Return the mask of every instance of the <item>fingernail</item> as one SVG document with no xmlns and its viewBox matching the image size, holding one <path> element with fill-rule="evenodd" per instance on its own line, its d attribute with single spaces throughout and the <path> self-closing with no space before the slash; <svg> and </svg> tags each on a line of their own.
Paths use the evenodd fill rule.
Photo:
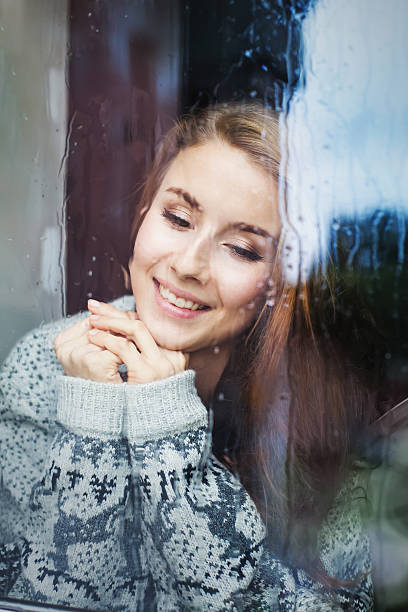
<svg viewBox="0 0 408 612">
<path fill-rule="evenodd" d="M 97 308 L 99 308 L 100 304 L 99 302 L 93 299 L 89 299 L 88 302 L 88 306 L 90 306 L 96 309 Z"/>
<path fill-rule="evenodd" d="M 100 317 L 99 315 L 91 315 L 90 317 L 91 321 L 95 321 L 101 318 Z"/>
<path fill-rule="evenodd" d="M 89 331 L 89 335 L 94 335 L 98 333 L 100 331 L 96 329 L 92 329 Z"/>
</svg>

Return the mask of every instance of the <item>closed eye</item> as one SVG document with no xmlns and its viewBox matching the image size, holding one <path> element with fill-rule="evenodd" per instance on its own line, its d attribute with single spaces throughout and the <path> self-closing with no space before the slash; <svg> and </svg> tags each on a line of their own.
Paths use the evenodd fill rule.
<svg viewBox="0 0 408 612">
<path fill-rule="evenodd" d="M 164 208 L 161 214 L 161 215 L 173 225 L 179 228 L 189 228 L 190 226 L 190 222 L 186 219 L 175 214 L 168 210 L 169 209 Z"/>
<path fill-rule="evenodd" d="M 227 245 L 231 250 L 234 255 L 242 259 L 253 262 L 260 261 L 264 258 L 256 252 L 252 250 L 246 249 L 237 245 L 227 244 Z"/>
</svg>

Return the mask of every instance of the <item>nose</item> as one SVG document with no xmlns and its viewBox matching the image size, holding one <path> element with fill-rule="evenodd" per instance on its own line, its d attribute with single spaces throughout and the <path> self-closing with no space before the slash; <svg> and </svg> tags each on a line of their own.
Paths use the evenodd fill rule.
<svg viewBox="0 0 408 612">
<path fill-rule="evenodd" d="M 210 237 L 200 236 L 191 236 L 188 241 L 184 242 L 177 251 L 173 253 L 171 266 L 176 275 L 182 279 L 192 279 L 197 281 L 202 284 L 206 284 L 210 275 L 211 241 Z"/>
</svg>

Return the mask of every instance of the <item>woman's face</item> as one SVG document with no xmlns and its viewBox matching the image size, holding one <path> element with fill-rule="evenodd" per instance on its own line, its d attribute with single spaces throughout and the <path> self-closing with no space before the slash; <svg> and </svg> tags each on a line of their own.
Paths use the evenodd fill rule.
<svg viewBox="0 0 408 612">
<path fill-rule="evenodd" d="M 231 343 L 252 323 L 265 299 L 265 293 L 270 276 L 280 224 L 276 183 L 263 170 L 251 163 L 242 151 L 217 141 L 211 141 L 203 145 L 183 150 L 173 161 L 143 222 L 136 238 L 133 257 L 130 264 L 131 281 L 138 314 L 158 344 L 165 348 L 190 352 Z"/>
</svg>

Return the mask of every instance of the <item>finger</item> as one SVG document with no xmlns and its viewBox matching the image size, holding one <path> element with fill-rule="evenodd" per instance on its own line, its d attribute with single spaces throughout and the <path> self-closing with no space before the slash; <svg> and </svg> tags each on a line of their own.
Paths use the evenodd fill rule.
<svg viewBox="0 0 408 612">
<path fill-rule="evenodd" d="M 86 335 L 89 330 L 90 326 L 89 317 L 85 317 L 87 318 L 82 319 L 75 324 L 68 328 L 62 331 L 55 337 L 54 342 L 54 348 L 57 350 L 60 346 L 66 342 L 80 337 Z"/>
<path fill-rule="evenodd" d="M 88 307 L 89 311 L 95 314 L 104 316 L 122 318 L 129 319 L 128 312 L 130 311 L 124 311 L 117 308 L 110 304 L 91 299 L 88 302 Z"/>
<path fill-rule="evenodd" d="M 89 331 L 89 341 L 102 349 L 109 351 L 118 358 L 118 363 L 133 364 L 140 357 L 136 347 L 132 341 L 122 336 L 114 336 L 108 332 L 95 329 Z"/>
<path fill-rule="evenodd" d="M 158 353 L 159 349 L 155 341 L 143 323 L 139 320 L 120 319 L 108 317 L 96 316 L 92 315 L 90 318 L 90 322 L 92 327 L 104 330 L 118 333 L 125 337 L 129 338 L 133 341 L 140 352 L 151 356 Z"/>
</svg>

